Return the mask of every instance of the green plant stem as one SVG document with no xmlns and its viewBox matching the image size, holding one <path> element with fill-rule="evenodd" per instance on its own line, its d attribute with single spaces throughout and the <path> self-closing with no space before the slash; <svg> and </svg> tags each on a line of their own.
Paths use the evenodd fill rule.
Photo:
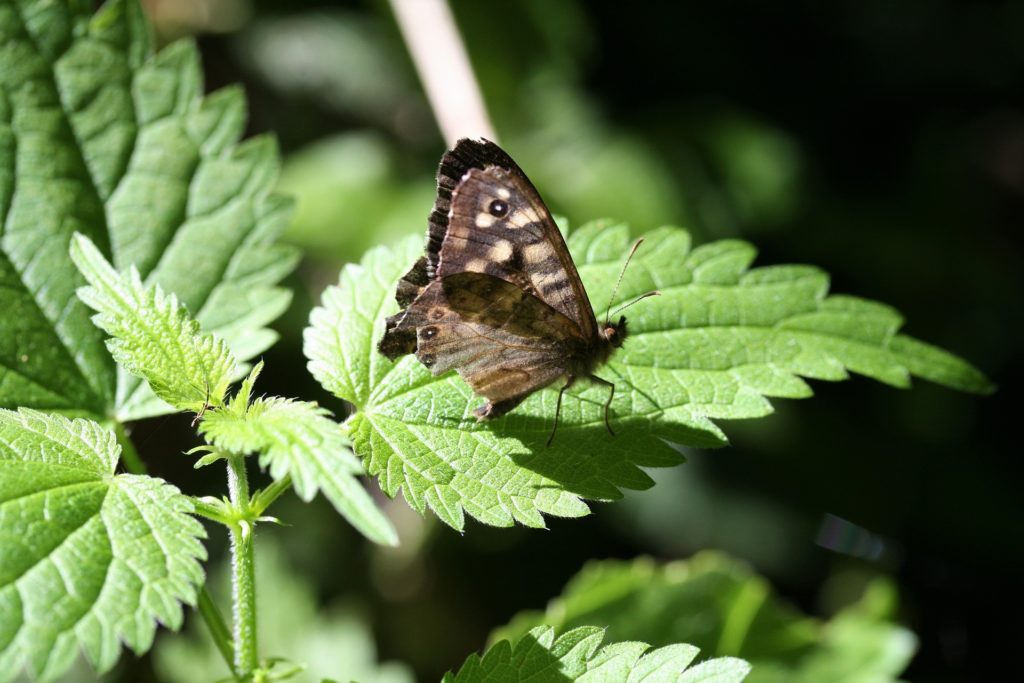
<svg viewBox="0 0 1024 683">
<path fill-rule="evenodd" d="M 230 500 L 240 513 L 248 512 L 249 504 L 249 489 L 244 456 L 233 454 L 227 457 L 228 471 L 228 483 Z"/>
<path fill-rule="evenodd" d="M 234 652 L 230 633 L 224 619 L 205 586 L 202 586 L 198 594 L 197 609 L 206 624 L 217 647 L 233 675 L 237 677 L 234 661 Z M 121 456 L 127 470 L 134 474 L 145 474 L 147 469 L 129 437 L 122 423 L 113 420 L 111 426 L 121 447 Z M 214 507 L 193 498 L 196 513 L 222 523 L 226 523 Z"/>
<path fill-rule="evenodd" d="M 206 623 L 215 644 L 225 661 L 233 676 L 238 677 L 234 662 L 234 650 L 229 629 L 220 611 L 204 586 L 200 591 L 198 598 L 197 608 Z"/>
<path fill-rule="evenodd" d="M 239 680 L 248 679 L 258 666 L 254 558 L 252 523 L 246 519 L 249 511 L 249 490 L 245 465 L 245 459 L 241 456 L 233 455 L 228 458 L 228 480 L 230 500 L 244 519 L 230 526 L 231 536 L 234 663 L 235 675 Z"/>
<path fill-rule="evenodd" d="M 140 457 L 131 440 L 124 426 L 121 422 L 114 420 L 111 424 L 116 435 L 117 441 L 121 448 L 121 460 L 128 472 L 132 474 L 145 474 L 147 469 L 145 464 Z"/>
</svg>

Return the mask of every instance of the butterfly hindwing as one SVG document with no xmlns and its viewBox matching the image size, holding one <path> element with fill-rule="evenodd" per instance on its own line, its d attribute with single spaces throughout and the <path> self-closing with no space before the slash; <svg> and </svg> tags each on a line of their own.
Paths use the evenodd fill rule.
<svg viewBox="0 0 1024 683">
<path fill-rule="evenodd" d="M 390 339 L 404 338 L 408 349 L 436 375 L 455 368 L 477 393 L 497 402 L 529 393 L 548 384 L 562 374 L 581 344 L 573 322 L 543 302 L 505 280 L 484 273 L 464 272 L 451 275 L 427 286 L 389 331 Z"/>
<path fill-rule="evenodd" d="M 467 271 L 458 273 L 442 278 L 441 284 L 447 304 L 462 321 L 488 328 L 500 329 L 506 334 L 530 340 L 531 346 L 557 348 L 567 352 L 574 351 L 583 341 L 574 322 L 538 298 L 512 283 L 492 275 Z"/>
</svg>

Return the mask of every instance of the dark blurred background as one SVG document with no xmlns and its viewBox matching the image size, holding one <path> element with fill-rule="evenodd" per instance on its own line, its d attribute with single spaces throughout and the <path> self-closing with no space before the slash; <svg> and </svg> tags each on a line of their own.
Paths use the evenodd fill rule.
<svg viewBox="0 0 1024 683">
<path fill-rule="evenodd" d="M 1024 198 L 1024 3 L 935 0 L 762 3 L 480 2 L 453 0 L 452 6 L 502 143 L 532 177 L 553 210 L 577 224 L 604 215 L 629 221 L 637 232 L 664 224 L 683 225 L 701 242 L 724 237 L 746 238 L 759 246 L 759 264 L 807 262 L 831 271 L 834 291 L 886 301 L 907 315 L 906 332 L 960 354 L 989 374 L 1002 389 L 983 400 L 923 383 L 902 392 L 858 378 L 839 384 L 816 382 L 812 401 L 776 401 L 777 414 L 763 420 L 724 424 L 733 446 L 714 452 L 692 451 L 685 467 L 654 473 L 658 486 L 601 506 L 586 520 L 550 520 L 550 530 L 492 529 L 470 522 L 463 536 L 410 511 L 401 499 L 387 506 L 403 540 L 397 551 L 369 547 L 322 500 L 307 506 L 286 498 L 274 511 L 292 527 L 262 529 L 266 548 L 283 551 L 263 583 L 299 581 L 311 618 L 339 604 L 356 660 L 377 648 L 379 659 L 403 661 L 420 680 L 432 680 L 483 646 L 488 633 L 523 608 L 541 608 L 589 558 L 684 558 L 703 548 L 719 548 L 752 563 L 791 603 L 825 618 L 845 600 L 830 589 L 837 574 L 891 575 L 900 590 L 900 620 L 918 635 L 921 647 L 903 678 L 931 682 L 984 679 L 1015 654 L 1019 629 L 1013 629 L 1021 575 L 1022 467 L 1012 423 L 1021 368 L 1017 337 L 1022 273 L 1019 233 Z M 199 41 L 208 89 L 242 82 L 250 105 L 250 134 L 274 133 L 283 153 L 281 191 L 297 196 L 298 210 L 286 238 L 308 254 L 290 282 L 295 303 L 277 325 L 282 340 L 266 354 L 265 392 L 320 401 L 342 416 L 345 410 L 306 374 L 300 333 L 321 290 L 368 247 L 425 230 L 437 160 L 445 148 L 386 2 L 263 2 L 252 0 L 149 0 L 144 3 L 163 43 L 193 34 Z M 198 494 L 221 494 L 222 471 L 191 469 L 189 419 L 163 418 L 137 425 L 133 437 L 153 471 Z M 864 558 L 822 538 L 822 524 L 839 524 L 847 537 L 869 539 L 882 550 Z M 153 678 L 155 661 L 177 646 L 160 642 L 155 656 L 121 667 L 131 678 Z M 211 571 L 223 556 L 223 537 L 213 529 Z"/>
</svg>

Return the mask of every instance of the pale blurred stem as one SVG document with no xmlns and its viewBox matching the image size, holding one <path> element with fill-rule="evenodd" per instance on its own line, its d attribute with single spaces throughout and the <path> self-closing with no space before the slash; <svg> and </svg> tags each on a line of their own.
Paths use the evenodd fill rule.
<svg viewBox="0 0 1024 683">
<path fill-rule="evenodd" d="M 231 536 L 234 663 L 235 676 L 240 680 L 247 680 L 258 667 L 254 558 L 252 524 L 249 520 L 249 491 L 244 456 L 230 455 L 227 460 L 229 493 L 230 499 L 241 520 L 230 526 Z"/>
<path fill-rule="evenodd" d="M 481 136 L 496 141 L 496 136 L 474 74 L 460 33 L 446 0 L 390 0 L 395 17 L 436 118 L 448 144 L 453 145 L 459 138 Z"/>
</svg>

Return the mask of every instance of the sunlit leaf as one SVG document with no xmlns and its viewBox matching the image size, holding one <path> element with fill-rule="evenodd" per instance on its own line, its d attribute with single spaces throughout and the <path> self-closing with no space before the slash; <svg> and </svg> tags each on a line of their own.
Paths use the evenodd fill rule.
<svg viewBox="0 0 1024 683">
<path fill-rule="evenodd" d="M 200 540 L 205 536 L 202 526 L 189 515 L 193 504 L 174 487 L 152 477 L 114 473 L 120 450 L 112 433 L 93 421 L 48 415 L 30 410 L 15 412 L 0 409 L 0 574 L 0 681 L 10 680 L 23 668 L 36 679 L 53 680 L 71 666 L 80 647 L 99 673 L 112 668 L 123 644 L 140 654 L 152 645 L 157 622 L 175 629 L 182 625 L 182 602 L 194 604 L 203 573 L 199 563 L 206 555 Z"/>
<path fill-rule="evenodd" d="M 429 507 L 446 523 L 461 530 L 465 512 L 486 524 L 544 526 L 542 513 L 570 517 L 588 513 L 584 499 L 605 500 L 620 498 L 621 488 L 646 489 L 652 481 L 640 468 L 678 464 L 682 459 L 665 441 L 704 447 L 724 445 L 725 435 L 712 419 L 755 418 L 772 413 L 769 397 L 804 398 L 813 394 L 804 379 L 843 380 L 852 371 L 898 387 L 908 387 L 912 373 L 961 389 L 982 393 L 992 388 L 985 376 L 957 357 L 897 333 L 903 319 L 888 306 L 857 298 L 827 294 L 828 275 L 810 266 L 775 266 L 750 269 L 756 251 L 749 244 L 731 239 L 691 249 L 688 233 L 673 227 L 651 231 L 623 279 L 615 305 L 655 288 L 663 292 L 627 310 L 630 338 L 597 374 L 616 384 L 612 422 L 617 436 L 607 434 L 602 417 L 607 388 L 583 384 L 566 394 L 557 436 L 549 449 L 544 446 L 554 418 L 557 387 L 538 392 L 497 422 L 477 423 L 471 411 L 482 402 L 455 373 L 435 377 L 411 355 L 392 363 L 375 350 L 387 315 L 395 312 L 394 285 L 422 251 L 421 239 L 408 239 L 398 249 L 372 249 L 360 264 L 347 266 L 313 313 L 304 343 L 310 370 L 325 388 L 357 408 L 346 423 L 356 451 L 390 496 L 401 492 L 417 511 Z M 631 244 L 627 227 L 598 221 L 570 233 L 568 243 L 600 316 Z"/>
<path fill-rule="evenodd" d="M 205 416 L 200 425 L 200 430 L 216 447 L 235 453 L 259 453 L 260 464 L 268 469 L 275 480 L 291 475 L 294 488 L 301 498 L 309 502 L 320 490 L 350 523 L 368 538 L 376 542 L 389 545 L 397 545 L 397 533 L 387 518 L 376 505 L 357 477 L 364 469 L 352 453 L 341 426 L 328 417 L 328 412 L 315 404 L 276 397 L 261 398 L 246 406 L 234 403 L 225 410 L 212 411 Z M 248 398 L 248 391 L 241 394 L 243 402 Z"/>
<path fill-rule="evenodd" d="M 600 647 L 606 635 L 603 629 L 591 626 L 583 626 L 570 630 L 555 639 L 555 628 L 540 626 L 511 641 L 502 640 L 490 646 L 483 656 L 471 655 L 456 674 L 448 673 L 443 679 L 444 683 L 475 683 L 484 681 L 498 683 L 579 681 L 617 683 L 738 683 L 744 680 L 751 667 L 741 659 L 725 658 L 709 660 L 690 666 L 699 653 L 698 648 L 688 645 L 670 645 L 655 649 L 642 642 L 613 642 Z"/>
<path fill-rule="evenodd" d="M 165 294 L 159 286 L 145 287 L 134 267 L 119 275 L 86 237 L 77 234 L 73 239 L 71 249 L 72 259 L 90 285 L 78 290 L 79 298 L 99 313 L 93 317 L 94 323 L 110 335 L 107 345 L 112 355 L 121 367 L 146 380 L 158 397 L 176 409 L 200 412 L 209 404 L 219 405 L 237 368 L 236 361 L 223 340 L 200 332 L 199 325 L 180 304 L 175 296 Z"/>
</svg>

